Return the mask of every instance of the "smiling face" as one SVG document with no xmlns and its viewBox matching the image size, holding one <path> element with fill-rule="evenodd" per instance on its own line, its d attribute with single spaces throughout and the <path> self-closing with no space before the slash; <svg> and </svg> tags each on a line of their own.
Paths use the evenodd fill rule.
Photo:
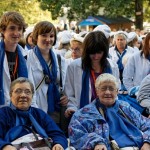
<svg viewBox="0 0 150 150">
<path fill-rule="evenodd" d="M 108 81 L 104 81 L 106 82 L 102 82 L 99 86 L 98 88 L 97 86 L 96 92 L 97 90 L 97 94 L 101 103 L 106 106 L 108 107 L 113 105 L 115 102 L 116 97 L 118 92 L 117 88 L 114 82 Z"/>
<path fill-rule="evenodd" d="M 12 22 L 9 22 L 5 30 L 1 32 L 3 33 L 4 39 L 5 44 L 18 44 L 18 43 L 20 40 L 23 34 L 23 27 L 20 26 Z"/>
<path fill-rule="evenodd" d="M 33 94 L 31 88 L 30 84 L 27 82 L 22 82 L 24 83 L 19 83 L 15 84 L 10 95 L 11 101 L 14 106 L 18 109 L 23 110 L 28 110 L 29 106 L 30 107 L 32 99 Z"/>
<path fill-rule="evenodd" d="M 52 32 L 41 34 L 42 35 L 38 35 L 37 42 L 38 47 L 42 50 L 47 50 L 51 49 L 53 45 L 55 40 L 55 36 L 54 31 L 50 31 Z"/>
</svg>

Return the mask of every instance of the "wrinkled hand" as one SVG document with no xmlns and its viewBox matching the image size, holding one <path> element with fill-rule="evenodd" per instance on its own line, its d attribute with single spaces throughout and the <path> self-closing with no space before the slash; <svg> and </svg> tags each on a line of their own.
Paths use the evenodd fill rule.
<svg viewBox="0 0 150 150">
<path fill-rule="evenodd" d="M 14 146 L 10 145 L 8 145 L 4 146 L 5 147 L 1 150 L 17 150 Z"/>
<path fill-rule="evenodd" d="M 55 144 L 52 149 L 53 150 L 64 150 L 64 148 L 59 144 Z"/>
<path fill-rule="evenodd" d="M 103 144 L 99 144 L 95 146 L 94 150 L 107 150 L 106 146 Z"/>
<path fill-rule="evenodd" d="M 140 150 L 150 150 L 150 143 L 144 143 Z"/>
<path fill-rule="evenodd" d="M 63 106 L 67 106 L 68 102 L 68 97 L 64 95 L 64 97 L 63 95 L 60 99 L 60 104 Z"/>
<path fill-rule="evenodd" d="M 72 116 L 72 114 L 76 111 L 69 109 L 65 111 L 65 117 L 68 118 Z"/>
</svg>

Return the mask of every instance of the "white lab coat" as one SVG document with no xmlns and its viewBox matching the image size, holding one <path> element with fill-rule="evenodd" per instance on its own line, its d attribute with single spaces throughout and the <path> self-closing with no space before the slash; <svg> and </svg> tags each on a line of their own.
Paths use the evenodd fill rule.
<svg viewBox="0 0 150 150">
<path fill-rule="evenodd" d="M 71 109 L 75 111 L 79 109 L 80 107 L 80 98 L 82 86 L 82 77 L 83 71 L 81 65 L 81 58 L 79 58 L 75 60 L 69 65 L 68 66 L 66 73 L 66 76 L 64 88 L 65 93 L 68 97 L 69 101 L 67 107 L 67 109 Z M 117 64 L 112 62 L 112 60 L 108 59 L 112 68 L 113 74 L 118 80 L 119 78 L 119 72 Z M 91 99 L 91 84 L 89 84 L 89 99 Z"/>
<path fill-rule="evenodd" d="M 139 88 L 138 95 L 137 94 L 137 99 L 141 106 L 146 107 L 149 109 L 150 112 L 150 74 L 148 75 L 143 79 Z"/>
<path fill-rule="evenodd" d="M 128 60 L 126 65 L 125 66 L 123 73 L 123 82 L 128 91 L 130 92 L 131 88 L 135 86 L 139 86 L 141 83 L 141 82 L 144 78 L 145 77 L 150 73 L 150 61 L 148 59 L 147 60 L 143 54 L 141 57 L 141 51 L 140 51 L 136 53 L 131 56 Z"/>
<path fill-rule="evenodd" d="M 29 78 L 32 82 L 34 85 L 34 87 L 37 87 L 43 78 L 44 77 L 43 70 L 43 69 L 38 59 L 33 50 L 33 49 L 29 51 L 28 50 L 27 60 L 28 74 Z M 37 106 L 47 113 L 48 107 L 47 98 L 47 94 L 48 86 L 49 85 L 45 84 L 45 79 L 35 93 L 34 99 L 36 99 L 36 102 Z M 58 62 L 56 54 L 54 53 L 56 58 L 57 68 L 57 81 L 56 81 L 59 88 L 60 77 L 60 74 Z M 64 84 L 64 80 L 65 70 L 65 65 L 63 60 L 61 64 L 62 70 L 62 80 Z"/>
<path fill-rule="evenodd" d="M 109 53 L 110 59 L 111 59 L 115 62 L 117 63 L 117 62 L 119 58 L 117 54 L 117 50 L 116 52 L 115 47 L 116 46 L 112 47 L 109 49 Z M 127 47 L 125 50 L 127 50 L 126 54 L 122 57 L 125 57 L 127 55 L 132 55 L 135 51 L 132 47 L 128 46 Z"/>
</svg>

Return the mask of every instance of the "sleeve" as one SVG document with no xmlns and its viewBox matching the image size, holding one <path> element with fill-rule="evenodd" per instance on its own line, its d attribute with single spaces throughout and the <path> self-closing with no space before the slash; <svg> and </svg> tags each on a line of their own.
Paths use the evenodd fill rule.
<svg viewBox="0 0 150 150">
<path fill-rule="evenodd" d="M 133 123 L 138 129 L 139 127 L 139 129 L 142 133 L 143 139 L 143 143 L 146 142 L 150 143 L 150 119 L 145 117 L 140 114 L 141 113 L 129 105 L 127 108 L 126 106 L 124 111 L 129 118 L 130 118 L 132 124 Z"/>
<path fill-rule="evenodd" d="M 108 149 L 108 143 L 106 142 L 106 138 L 105 138 L 101 135 L 103 135 L 102 125 L 100 125 L 98 126 L 93 123 L 94 121 L 95 120 L 82 119 L 81 115 L 77 115 L 78 112 L 76 112 L 73 116 L 69 125 L 68 132 L 69 130 L 69 137 L 71 145 L 77 149 L 94 149 L 94 147 L 98 144 L 104 144 Z M 102 128 L 99 128 L 100 127 Z"/>
<path fill-rule="evenodd" d="M 123 73 L 123 82 L 125 86 L 128 91 L 128 93 L 133 86 L 134 86 L 133 82 L 133 78 L 135 73 L 135 61 L 133 56 L 131 56 L 127 62 L 127 64 L 125 66 Z"/>
<path fill-rule="evenodd" d="M 29 56 L 27 57 L 27 69 L 28 69 L 28 77 L 30 81 L 31 81 L 34 87 L 34 94 L 32 100 L 31 106 L 38 108 L 38 106 L 36 102 L 36 87 L 35 87 L 34 79 L 33 79 L 33 73 L 31 68 L 32 66 L 30 62 L 30 60 L 29 60 L 30 58 Z M 29 55 L 29 54 L 28 54 Z"/>
<path fill-rule="evenodd" d="M 112 61 L 114 60 L 109 59 L 108 60 L 110 64 L 112 69 L 112 73 L 118 80 L 119 86 L 119 90 L 121 87 L 121 82 L 119 76 L 119 69 L 117 64 L 115 63 L 117 62 Z"/>
<path fill-rule="evenodd" d="M 76 82 L 75 84 L 74 70 L 74 66 L 71 64 L 69 65 L 68 65 L 66 73 L 65 83 L 64 86 L 64 91 L 67 96 L 69 101 L 67 105 L 67 109 L 71 109 L 75 111 L 78 110 L 80 99 L 76 99 L 75 94 L 76 91 L 75 86 Z M 81 89 L 80 85 L 82 84 L 78 85 L 79 86 L 78 90 L 78 92 L 80 88 Z M 79 92 L 78 94 L 80 95 Z M 78 76 L 80 76 L 79 74 Z M 78 78 L 77 76 L 76 78 Z"/>
<path fill-rule="evenodd" d="M 149 75 L 145 77 L 141 83 L 141 85 L 140 85 L 137 97 L 137 99 L 141 106 L 146 107 L 149 109 L 150 112 L 150 75 Z"/>
</svg>

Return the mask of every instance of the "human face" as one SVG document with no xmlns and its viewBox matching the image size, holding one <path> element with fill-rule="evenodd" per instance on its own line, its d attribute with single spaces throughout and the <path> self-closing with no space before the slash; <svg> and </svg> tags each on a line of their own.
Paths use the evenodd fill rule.
<svg viewBox="0 0 150 150">
<path fill-rule="evenodd" d="M 50 31 L 52 32 L 41 34 L 42 35 L 38 35 L 37 42 L 37 44 L 41 51 L 42 50 L 48 50 L 49 51 L 52 47 L 54 43 L 55 38 L 54 33 L 54 31 Z"/>
<path fill-rule="evenodd" d="M 81 57 L 82 55 L 82 48 L 81 44 L 75 41 L 71 42 L 71 50 L 72 54 L 71 52 L 72 59 L 76 59 Z"/>
<path fill-rule="evenodd" d="M 29 106 L 30 107 L 32 99 L 33 94 L 29 83 L 25 82 L 23 83 L 18 83 L 13 87 L 12 92 L 10 95 L 11 101 L 14 106 L 18 109 L 23 110 L 28 110 Z"/>
<path fill-rule="evenodd" d="M 100 53 L 90 54 L 90 58 L 92 62 L 92 64 L 96 64 L 94 63 L 98 64 L 99 64 L 99 63 L 101 60 L 103 56 L 103 53 L 105 52 L 101 51 Z"/>
<path fill-rule="evenodd" d="M 5 44 L 18 44 L 18 43 L 20 40 L 23 34 L 23 27 L 20 26 L 12 22 L 9 22 L 8 26 L 6 27 L 5 31 L 2 32 L 4 36 L 4 40 Z"/>
<path fill-rule="evenodd" d="M 108 81 L 106 82 L 102 82 L 96 90 L 97 92 L 97 94 L 101 103 L 107 107 L 112 106 L 115 102 L 115 101 L 118 91 L 116 87 L 115 83 Z"/>
<path fill-rule="evenodd" d="M 30 33 L 30 35 L 29 35 L 27 40 L 29 45 L 32 47 L 34 46 L 32 38 L 32 34 L 34 33 Z"/>
<path fill-rule="evenodd" d="M 115 43 L 116 41 L 116 45 L 118 49 L 125 49 L 126 45 L 126 41 L 124 37 L 122 35 L 118 35 L 116 38 Z"/>
</svg>

